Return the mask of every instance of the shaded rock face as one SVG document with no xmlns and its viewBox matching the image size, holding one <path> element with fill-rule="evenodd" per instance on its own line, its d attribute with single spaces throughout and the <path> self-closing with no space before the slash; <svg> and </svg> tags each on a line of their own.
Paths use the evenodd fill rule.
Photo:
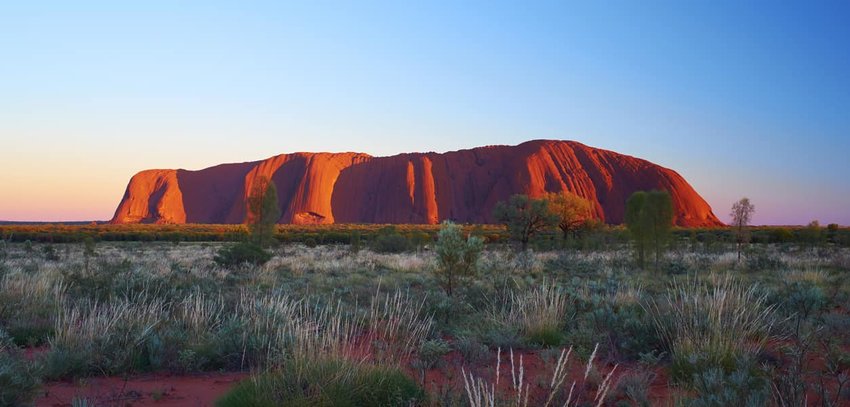
<svg viewBox="0 0 850 407">
<path fill-rule="evenodd" d="M 383 157 L 374 157 L 358 153 L 297 153 L 280 155 L 258 162 L 220 165 L 197 171 L 177 170 L 145 170 L 132 177 L 111 223 L 243 223 L 246 217 L 246 200 L 255 182 L 263 176 L 275 183 L 281 208 L 280 223 L 313 224 L 344 223 L 407 223 L 434 224 L 446 219 L 470 223 L 490 223 L 493 206 L 513 194 L 521 193 L 535 197 L 547 192 L 570 191 L 593 202 L 596 215 L 609 224 L 622 224 L 626 199 L 635 191 L 656 189 L 669 190 L 674 204 L 676 225 L 689 227 L 722 225 L 703 198 L 676 172 L 641 159 L 568 141 L 534 140 L 515 146 L 490 146 L 445 153 L 417 153 Z"/>
</svg>

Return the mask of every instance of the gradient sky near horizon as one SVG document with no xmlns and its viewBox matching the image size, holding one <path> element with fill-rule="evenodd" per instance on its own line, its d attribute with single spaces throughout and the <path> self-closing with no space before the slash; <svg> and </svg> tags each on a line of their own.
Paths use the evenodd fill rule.
<svg viewBox="0 0 850 407">
<path fill-rule="evenodd" d="M 79 1 L 2 2 L 0 14 L 0 219 L 48 221 L 110 219 L 132 174 L 149 167 L 198 169 L 220 163 L 250 161 L 293 151 L 356 151 L 379 155 L 416 151 L 445 151 L 491 144 L 515 144 L 532 139 L 570 139 L 650 160 L 681 173 L 725 221 L 733 201 L 747 195 L 756 206 L 754 224 L 803 224 L 811 222 L 850 224 L 850 1 L 782 2 L 762 1 L 660 2 L 404 2 L 150 1 L 139 2 Z"/>
</svg>

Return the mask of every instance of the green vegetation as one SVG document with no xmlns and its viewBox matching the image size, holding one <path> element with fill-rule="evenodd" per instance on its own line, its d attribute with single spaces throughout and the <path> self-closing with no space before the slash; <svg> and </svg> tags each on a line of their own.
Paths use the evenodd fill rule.
<svg viewBox="0 0 850 407">
<path fill-rule="evenodd" d="M 447 221 L 443 223 L 443 227 L 439 233 L 435 248 L 437 259 L 437 265 L 435 272 L 438 282 L 449 297 L 453 296 L 454 290 L 460 280 L 474 275 L 477 270 L 477 264 L 483 248 L 483 239 L 471 235 L 465 239 L 459 226 Z"/>
<path fill-rule="evenodd" d="M 239 242 L 247 239 L 248 231 L 245 225 L 186 224 L 178 225 L 135 224 L 129 225 L 94 224 L 84 225 L 43 224 L 34 225 L 0 225 L 0 265 L 5 252 L 4 246 L 29 240 L 35 243 L 80 243 L 88 236 L 95 242 Z M 412 240 L 415 235 L 433 237 L 440 230 L 440 225 L 333 224 L 325 225 L 286 225 L 275 225 L 275 240 L 284 243 L 305 243 L 309 240 L 321 245 L 334 244 L 350 244 L 356 235 L 364 248 L 384 229 L 391 225 L 400 235 Z M 579 240 L 573 248 L 588 250 L 614 249 L 629 240 L 624 226 L 612 226 L 591 222 L 580 229 Z M 728 243 L 734 243 L 736 239 L 732 228 L 675 228 L 671 230 L 673 243 L 684 241 L 699 243 L 707 251 L 718 249 Z M 804 227 L 783 227 L 749 226 L 751 242 L 755 244 L 809 244 L 808 230 Z M 486 243 L 503 243 L 510 239 L 505 225 L 460 225 L 466 234 L 473 233 L 477 236 L 484 238 Z M 832 230 L 827 227 L 820 245 L 830 244 L 841 247 L 850 247 L 850 228 L 834 225 Z M 547 244 L 561 233 L 550 228 L 538 232 L 529 242 L 530 247 L 549 249 L 555 248 Z M 56 245 L 57 249 L 68 246 Z"/>
<path fill-rule="evenodd" d="M 575 236 L 579 229 L 586 226 L 588 222 L 594 220 L 593 207 L 592 202 L 577 195 L 566 191 L 559 193 L 551 193 L 545 194 L 543 198 L 548 202 L 549 210 L 558 217 L 557 226 L 561 231 L 563 240 L 566 241 L 570 235 Z"/>
<path fill-rule="evenodd" d="M 275 229 L 281 215 L 275 184 L 264 177 L 256 179 L 251 193 L 247 201 L 247 225 L 249 234 L 246 240 L 221 248 L 213 260 L 222 267 L 233 267 L 243 265 L 251 265 L 258 266 L 264 264 L 272 258 L 272 254 L 265 249 L 275 242 Z"/>
<path fill-rule="evenodd" d="M 648 192 L 640 191 L 634 193 L 627 201 L 625 216 L 626 225 L 634 241 L 638 256 L 638 263 L 642 269 L 645 265 L 645 252 L 650 249 L 655 253 L 655 270 L 658 271 L 662 252 L 671 237 L 671 231 L 673 224 L 673 210 L 671 198 L 667 191 L 654 191 Z"/>
<path fill-rule="evenodd" d="M 530 240 L 537 234 L 555 225 L 558 221 L 558 216 L 549 210 L 548 201 L 541 199 L 532 199 L 525 195 L 512 195 L 507 202 L 500 202 L 494 207 L 493 218 L 506 226 L 509 235 L 512 240 L 519 242 L 523 252 L 527 250 Z"/>
<path fill-rule="evenodd" d="M 736 244 L 737 258 L 740 262 L 742 246 L 748 244 L 751 238 L 748 227 L 749 224 L 755 209 L 754 205 L 750 203 L 749 199 L 745 197 L 733 204 L 733 205 L 730 215 L 732 221 L 731 225 L 735 236 Z"/>
<path fill-rule="evenodd" d="M 372 250 L 378 253 L 402 253 L 411 249 L 413 245 L 410 239 L 398 232 L 397 228 L 394 226 L 388 226 L 380 229 L 372 240 L 370 246 Z"/>
<path fill-rule="evenodd" d="M 405 406 L 416 405 L 425 399 L 425 393 L 415 382 L 398 369 L 369 365 L 365 365 L 343 360 L 333 360 L 301 365 L 297 364 L 288 364 L 280 371 L 271 372 L 241 383 L 217 403 L 218 407 L 257 406 Z"/>
<path fill-rule="evenodd" d="M 264 249 L 258 244 L 250 241 L 246 241 L 230 245 L 222 248 L 214 258 L 215 263 L 223 267 L 234 267 L 242 265 L 251 265 L 258 266 L 264 264 L 272 258 L 272 254 Z"/>
<path fill-rule="evenodd" d="M 20 352 L 16 347 L 9 336 L 0 328 L 0 406 L 12 406 L 27 405 L 34 399 L 40 383 L 37 373 L 31 365 L 25 362 Z"/>
<path fill-rule="evenodd" d="M 666 211 L 649 211 L 654 202 L 644 193 L 635 225 L 646 233 L 645 250 L 654 250 L 656 270 L 644 271 L 634 260 L 625 228 L 601 226 L 572 237 L 570 245 L 559 245 L 564 232 L 551 226 L 528 236 L 529 251 L 518 253 L 506 244 L 509 228 L 447 224 L 437 226 L 377 225 L 275 226 L 274 243 L 263 249 L 242 226 L 210 226 L 233 229 L 237 243 L 193 242 L 191 238 L 150 242 L 112 242 L 101 237 L 114 226 L 78 226 L 90 236 L 75 243 L 9 238 L 3 242 L 5 257 L 0 269 L 0 396 L 5 404 L 27 404 L 38 392 L 39 383 L 104 375 L 127 376 L 147 372 L 247 371 L 252 375 L 221 400 L 220 405 L 489 405 L 644 405 L 662 402 L 648 391 L 666 383 L 670 390 L 669 401 L 692 405 L 801 405 L 807 400 L 831 406 L 849 403 L 850 331 L 850 253 L 841 227 L 753 228 L 744 263 L 737 262 L 738 240 L 732 229 L 671 229 L 668 236 L 653 237 L 653 221 Z M 197 226 L 151 228 L 145 224 L 136 228 L 154 236 L 158 230 L 191 231 Z M 653 243 L 662 241 L 666 250 L 657 250 Z"/>
<path fill-rule="evenodd" d="M 249 241 L 263 248 L 271 246 L 274 241 L 274 234 L 276 225 L 280 219 L 281 213 L 279 206 L 278 194 L 274 183 L 270 182 L 267 177 L 261 177 L 256 180 L 247 201 L 247 224 L 250 238 Z"/>
<path fill-rule="evenodd" d="M 674 379 L 687 381 L 692 380 L 694 375 L 713 369 L 720 369 L 723 374 L 730 373 L 741 363 L 752 363 L 764 347 L 775 322 L 774 305 L 767 305 L 767 294 L 759 294 L 756 286 L 736 282 L 727 276 L 711 284 L 697 281 L 676 282 L 660 301 L 650 301 L 649 308 L 658 330 L 672 357 L 671 373 Z"/>
</svg>

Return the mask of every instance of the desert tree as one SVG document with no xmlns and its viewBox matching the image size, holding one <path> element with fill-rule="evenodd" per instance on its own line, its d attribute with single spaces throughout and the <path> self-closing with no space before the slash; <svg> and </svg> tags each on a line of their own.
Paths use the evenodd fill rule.
<svg viewBox="0 0 850 407">
<path fill-rule="evenodd" d="M 630 234 L 634 240 L 638 257 L 638 261 L 641 268 L 645 266 L 646 251 L 651 248 L 655 256 L 655 269 L 658 270 L 662 252 L 670 239 L 673 222 L 673 212 L 672 199 L 667 191 L 638 191 L 631 195 L 626 204 L 625 221 Z"/>
<path fill-rule="evenodd" d="M 4 234 L 0 240 L 0 265 L 4 265 L 6 260 L 8 256 L 8 242 L 12 240 L 12 236 L 11 232 Z"/>
<path fill-rule="evenodd" d="M 90 264 L 90 259 L 97 255 L 96 250 L 96 242 L 92 236 L 88 236 L 83 239 L 83 250 L 84 264 L 86 272 L 88 272 Z"/>
<path fill-rule="evenodd" d="M 477 269 L 478 260 L 483 249 L 483 239 L 475 236 L 464 237 L 460 226 L 446 220 L 438 233 L 435 249 L 437 257 L 437 266 L 435 270 L 435 275 L 440 285 L 449 297 L 452 297 L 455 289 L 461 280 L 474 275 Z"/>
<path fill-rule="evenodd" d="M 737 260 L 740 262 L 742 246 L 748 244 L 750 239 L 750 235 L 748 226 L 755 211 L 755 207 L 746 196 L 733 204 L 730 215 L 732 222 L 733 232 L 735 236 L 736 242 Z"/>
<path fill-rule="evenodd" d="M 532 199 L 525 195 L 517 194 L 512 196 L 506 201 L 499 202 L 494 208 L 493 217 L 496 221 L 505 225 L 512 240 L 519 242 L 524 253 L 527 249 L 528 241 L 537 233 L 555 225 L 558 220 L 557 216 L 550 212 L 547 201 L 543 199 Z"/>
<path fill-rule="evenodd" d="M 281 215 L 276 187 L 267 177 L 260 177 L 255 181 L 247 201 L 247 223 L 249 230 L 251 241 L 263 247 L 268 247 L 274 242 L 274 234 L 277 223 Z"/>
<path fill-rule="evenodd" d="M 831 223 L 827 225 L 827 239 L 832 243 L 838 243 L 838 236 L 840 228 L 841 227 L 837 224 L 835 223 Z"/>
<path fill-rule="evenodd" d="M 811 247 L 818 245 L 822 243 L 823 237 L 822 228 L 818 220 L 814 220 L 809 223 L 803 228 L 801 228 L 799 232 L 800 240 L 807 245 Z"/>
<path fill-rule="evenodd" d="M 643 268 L 645 263 L 645 255 L 647 243 L 647 228 L 642 217 L 641 212 L 645 204 L 646 198 L 646 192 L 639 191 L 632 194 L 628 199 L 626 203 L 626 208 L 624 216 L 627 229 L 634 243 L 638 261 L 639 267 Z"/>
<path fill-rule="evenodd" d="M 566 241 L 571 233 L 574 237 L 578 230 L 594 217 L 593 212 L 593 204 L 588 200 L 568 191 L 563 191 L 559 193 L 547 193 L 542 198 L 548 201 L 549 210 L 558 217 L 557 227 L 562 231 L 562 237 Z"/>
</svg>

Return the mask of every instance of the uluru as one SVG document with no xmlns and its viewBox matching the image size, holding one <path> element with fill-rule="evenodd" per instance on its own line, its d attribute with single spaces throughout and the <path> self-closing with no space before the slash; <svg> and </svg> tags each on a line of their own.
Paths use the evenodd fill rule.
<svg viewBox="0 0 850 407">
<path fill-rule="evenodd" d="M 197 171 L 156 169 L 141 171 L 132 177 L 111 223 L 199 223 L 236 224 L 245 222 L 247 198 L 255 182 L 264 177 L 275 183 L 282 214 L 279 223 L 309 224 L 364 223 L 434 224 L 446 219 L 467 223 L 492 223 L 492 207 L 513 194 L 527 194 L 533 197 L 549 192 L 570 191 L 591 201 L 598 218 L 610 224 L 623 223 L 625 201 L 634 191 L 658 189 L 669 191 L 673 200 L 675 225 L 687 227 L 705 227 L 722 225 L 705 200 L 675 171 L 641 159 L 607 150 L 590 147 L 576 141 L 534 140 L 514 146 L 489 146 L 442 153 L 410 153 L 381 157 L 358 153 L 298 153 L 282 154 L 260 161 L 219 165 Z"/>
</svg>

